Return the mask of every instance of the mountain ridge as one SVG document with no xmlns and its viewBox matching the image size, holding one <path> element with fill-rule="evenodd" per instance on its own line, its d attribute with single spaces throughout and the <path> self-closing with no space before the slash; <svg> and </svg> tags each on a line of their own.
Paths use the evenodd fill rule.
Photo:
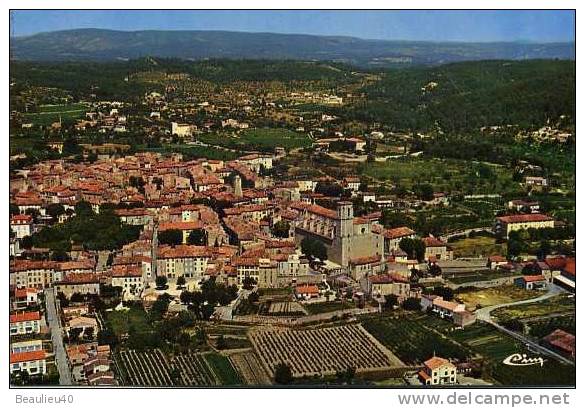
<svg viewBox="0 0 585 408">
<path fill-rule="evenodd" d="M 108 61 L 139 58 L 149 56 L 200 60 L 214 58 L 249 59 L 281 59 L 329 61 L 343 62 L 359 66 L 375 67 L 419 65 L 435 65 L 453 62 L 489 59 L 575 59 L 575 43 L 491 42 L 447 42 L 365 39 L 349 36 L 322 36 L 307 34 L 287 34 L 248 32 L 220 30 L 151 30 L 129 31 L 89 28 L 39 33 L 27 36 L 11 37 L 10 42 L 11 59 L 30 61 Z"/>
</svg>

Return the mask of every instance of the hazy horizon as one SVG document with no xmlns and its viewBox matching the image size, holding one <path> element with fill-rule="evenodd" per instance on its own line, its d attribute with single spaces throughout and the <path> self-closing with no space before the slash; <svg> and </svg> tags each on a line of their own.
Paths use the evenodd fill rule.
<svg viewBox="0 0 585 408">
<path fill-rule="evenodd" d="M 501 10 L 491 11 L 469 10 L 443 10 L 421 11 L 410 10 L 380 11 L 286 11 L 201 10 L 197 11 L 167 10 L 15 10 L 11 12 L 11 36 L 21 37 L 48 32 L 79 29 L 100 29 L 131 32 L 140 31 L 229 31 L 234 32 L 353 37 L 371 40 L 437 42 L 516 42 L 539 43 L 575 42 L 575 16 L 573 10 Z"/>
</svg>

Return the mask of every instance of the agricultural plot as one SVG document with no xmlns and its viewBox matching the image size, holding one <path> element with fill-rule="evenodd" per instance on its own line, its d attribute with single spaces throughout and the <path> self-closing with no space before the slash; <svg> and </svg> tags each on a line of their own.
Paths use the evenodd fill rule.
<svg viewBox="0 0 585 408">
<path fill-rule="evenodd" d="M 39 112 L 24 114 L 24 121 L 33 123 L 35 125 L 47 126 L 59 121 L 60 118 L 62 122 L 72 122 L 83 117 L 87 110 L 87 106 L 83 104 L 62 105 L 44 105 L 39 107 Z"/>
<path fill-rule="evenodd" d="M 269 375 L 266 371 L 256 353 L 252 351 L 247 351 L 242 353 L 237 353 L 231 354 L 229 358 L 232 364 L 237 371 L 246 385 L 268 385 L 272 383 Z"/>
<path fill-rule="evenodd" d="M 363 327 L 406 364 L 415 365 L 420 364 L 435 354 L 447 358 L 463 360 L 470 356 L 469 351 L 453 341 L 424 324 L 424 320 L 428 316 L 416 317 L 400 317 L 384 316 L 366 318 L 362 321 Z M 441 329 L 446 329 L 445 322 L 434 319 Z"/>
<path fill-rule="evenodd" d="M 457 299 L 465 303 L 467 309 L 473 311 L 479 306 L 483 307 L 514 302 L 534 298 L 542 295 L 542 293 L 535 291 L 528 291 L 512 285 L 498 287 L 488 288 L 480 290 L 470 290 L 456 294 Z"/>
<path fill-rule="evenodd" d="M 307 314 L 306 310 L 297 302 L 290 302 L 271 302 L 268 307 L 266 314 L 272 316 L 303 316 Z"/>
<path fill-rule="evenodd" d="M 296 132 L 286 129 L 262 129 L 248 129 L 243 131 L 237 135 L 222 134 L 202 135 L 198 138 L 203 142 L 212 145 L 222 146 L 230 149 L 247 151 L 249 150 L 272 151 L 276 147 L 283 147 L 287 150 L 309 146 L 312 143 L 306 134 Z"/>
<path fill-rule="evenodd" d="M 540 302 L 529 304 L 503 308 L 495 310 L 492 314 L 493 317 L 500 321 L 512 319 L 522 319 L 533 318 L 550 315 L 557 314 L 571 313 L 575 311 L 575 300 L 565 295 L 559 295 Z"/>
<path fill-rule="evenodd" d="M 159 387 L 182 386 L 208 386 L 231 385 L 240 383 L 238 375 L 227 358 L 215 353 L 192 353 L 178 354 L 171 358 L 158 349 L 141 352 L 134 350 L 123 350 L 119 352 L 119 366 L 124 383 L 129 386 Z"/>
<path fill-rule="evenodd" d="M 503 364 L 504 359 L 515 353 L 526 354 L 530 356 L 535 355 L 518 341 L 494 329 L 486 324 L 477 323 L 463 330 L 453 331 L 449 336 L 463 345 L 470 348 L 476 353 L 487 358 L 487 367 L 486 375 L 504 385 L 571 385 L 575 383 L 575 367 L 564 364 L 550 358 L 545 358 L 544 365 L 534 365 L 525 367 L 511 366 Z"/>
<path fill-rule="evenodd" d="M 279 364 L 283 363 L 289 366 L 294 377 L 333 375 L 350 367 L 355 368 L 357 373 L 363 373 L 386 370 L 395 367 L 403 366 L 402 362 L 373 337 L 360 325 L 343 326 L 306 330 L 272 329 L 259 329 L 251 332 L 250 337 L 259 356 L 266 369 L 273 375 L 275 367 Z"/>
<path fill-rule="evenodd" d="M 231 363 L 228 357 L 215 353 L 208 353 L 204 355 L 204 359 L 211 368 L 215 374 L 218 380 L 221 385 L 229 386 L 238 385 L 242 384 L 242 380 L 240 376 Z"/>
<path fill-rule="evenodd" d="M 201 354 L 190 353 L 188 354 L 182 354 L 175 357 L 172 362 L 173 366 L 177 369 L 180 374 L 180 380 L 183 386 L 208 386 L 221 385 L 206 361 Z"/>
<path fill-rule="evenodd" d="M 160 350 L 156 349 L 151 351 L 141 352 L 133 350 L 122 350 L 119 354 L 124 373 L 125 381 L 127 385 L 134 386 L 155 387 L 170 386 L 176 385 L 172 379 L 171 374 L 171 367 L 165 355 Z"/>
<path fill-rule="evenodd" d="M 312 303 L 308 303 L 304 305 L 306 310 L 311 314 L 317 314 L 326 313 L 354 308 L 355 305 L 337 301 L 335 302 L 326 302 Z"/>
<path fill-rule="evenodd" d="M 493 255 L 505 255 L 507 252 L 507 243 L 496 244 L 495 238 L 483 236 L 477 236 L 479 237 L 467 238 L 450 242 L 449 244 L 453 249 L 455 257 L 476 257 L 480 256 L 487 257 Z"/>
</svg>

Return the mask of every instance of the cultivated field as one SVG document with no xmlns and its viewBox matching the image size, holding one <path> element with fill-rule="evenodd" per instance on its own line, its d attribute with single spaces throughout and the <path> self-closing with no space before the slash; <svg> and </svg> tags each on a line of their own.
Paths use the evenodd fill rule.
<svg viewBox="0 0 585 408">
<path fill-rule="evenodd" d="M 470 356 L 469 351 L 438 332 L 454 326 L 448 322 L 434 317 L 419 314 L 415 315 L 366 317 L 362 322 L 366 330 L 387 347 L 399 358 L 407 364 L 416 365 L 420 364 L 435 354 L 445 358 L 464 360 Z"/>
<path fill-rule="evenodd" d="M 519 288 L 515 286 L 509 285 L 510 286 L 505 286 L 490 288 L 479 290 L 471 290 L 456 294 L 457 299 L 465 303 L 468 310 L 475 310 L 478 305 L 482 307 L 508 303 L 534 298 L 542 295 L 542 293 L 538 291 L 530 291 Z"/>
<path fill-rule="evenodd" d="M 290 302 L 271 302 L 269 306 L 266 314 L 273 316 L 303 316 L 307 314 L 306 310 L 297 302 Z"/>
<path fill-rule="evenodd" d="M 239 377 L 228 358 L 214 353 L 190 353 L 178 354 L 171 358 L 158 349 L 148 351 L 124 350 L 119 352 L 118 357 L 119 367 L 124 384 L 130 386 L 160 387 L 169 386 L 211 386 L 240 384 Z"/>
<path fill-rule="evenodd" d="M 402 362 L 359 325 L 349 325 L 344 326 L 307 330 L 272 329 L 261 329 L 255 330 L 250 333 L 251 340 L 261 360 L 268 371 L 273 374 L 275 368 L 278 364 L 285 363 L 290 367 L 294 377 L 322 375 L 333 375 L 350 367 L 355 368 L 358 374 L 383 370 L 403 366 Z"/>
<path fill-rule="evenodd" d="M 229 358 L 233 366 L 239 373 L 244 383 L 248 385 L 268 385 L 272 383 L 269 375 L 265 369 L 256 353 L 251 350 L 243 352 L 239 353 L 230 354 Z"/>
</svg>

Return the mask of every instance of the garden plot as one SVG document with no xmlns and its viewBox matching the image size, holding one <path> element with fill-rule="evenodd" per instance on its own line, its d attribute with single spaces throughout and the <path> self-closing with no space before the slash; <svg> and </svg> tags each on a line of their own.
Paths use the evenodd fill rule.
<svg viewBox="0 0 585 408">
<path fill-rule="evenodd" d="M 306 310 L 297 302 L 271 302 L 268 308 L 267 314 L 273 316 L 303 316 L 307 314 Z"/>
<path fill-rule="evenodd" d="M 244 352 L 231 354 L 229 358 L 233 366 L 240 374 L 245 384 L 250 385 L 267 385 L 271 384 L 270 376 L 266 371 L 256 353 L 251 350 Z"/>
<path fill-rule="evenodd" d="M 250 337 L 259 356 L 264 365 L 270 373 L 274 375 L 274 370 L 277 365 L 283 363 L 289 366 L 294 377 L 322 375 L 333 375 L 350 367 L 354 368 L 358 374 L 385 370 L 403 366 L 403 363 L 372 336 L 360 325 L 353 325 L 307 330 L 274 329 L 259 329 L 251 332 Z"/>
<path fill-rule="evenodd" d="M 191 353 L 179 354 L 171 358 L 158 349 L 141 352 L 134 350 L 123 350 L 119 352 L 119 359 L 126 385 L 133 386 L 158 387 L 171 386 L 211 386 L 222 385 L 222 381 L 215 373 L 204 354 L 198 353 Z"/>
<path fill-rule="evenodd" d="M 171 370 L 170 365 L 165 355 L 158 349 L 150 351 L 140 352 L 133 350 L 123 350 L 119 353 L 121 362 L 126 373 L 127 385 L 134 386 L 157 387 L 174 385 L 170 374 Z"/>
</svg>

